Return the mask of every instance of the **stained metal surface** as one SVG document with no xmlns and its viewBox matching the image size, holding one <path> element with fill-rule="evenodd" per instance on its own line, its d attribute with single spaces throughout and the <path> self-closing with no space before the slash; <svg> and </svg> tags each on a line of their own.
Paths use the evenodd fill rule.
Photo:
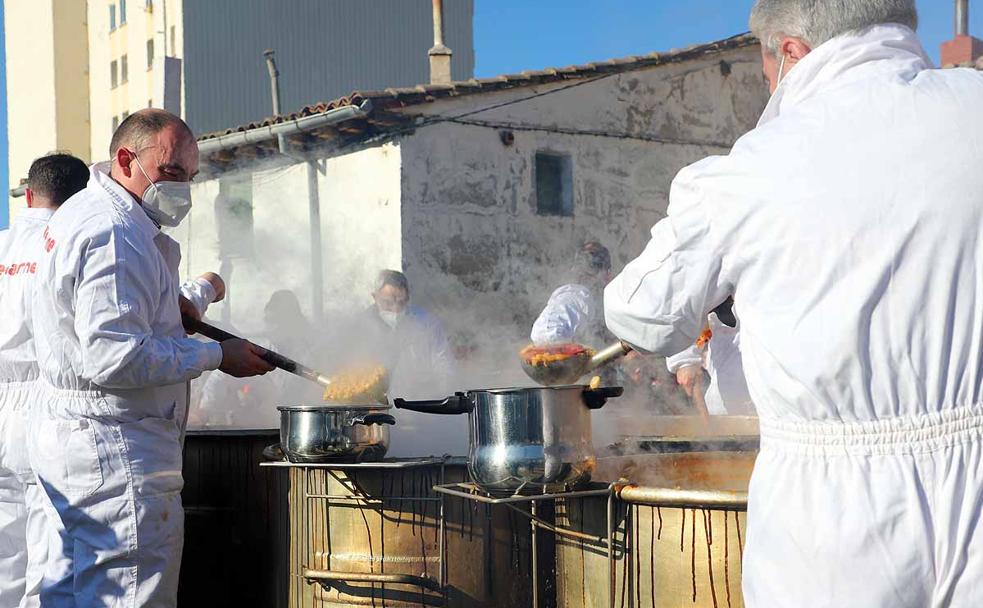
<svg viewBox="0 0 983 608">
<path fill-rule="evenodd" d="M 369 606 L 390 607 L 454 606 L 464 608 L 526 606 L 530 596 L 530 531 L 527 523 L 511 512 L 492 512 L 488 506 L 460 500 L 445 500 L 431 488 L 441 482 L 462 482 L 468 473 L 462 464 L 431 463 L 420 466 L 396 468 L 387 467 L 331 468 L 327 466 L 289 466 L 291 538 L 290 547 L 289 607 L 294 608 Z"/>
<path fill-rule="evenodd" d="M 676 454 L 644 454 L 600 460 L 598 478 L 624 477 L 639 485 L 617 484 L 614 504 L 599 497 L 564 499 L 557 504 L 556 525 L 588 536 L 603 536 L 606 508 L 615 525 L 608 544 L 564 535 L 556 537 L 557 606 L 565 608 L 646 608 L 650 606 L 743 607 L 740 583 L 745 525 L 746 491 L 756 454 L 735 452 L 708 452 Z M 607 547 L 613 548 L 610 560 Z"/>
</svg>

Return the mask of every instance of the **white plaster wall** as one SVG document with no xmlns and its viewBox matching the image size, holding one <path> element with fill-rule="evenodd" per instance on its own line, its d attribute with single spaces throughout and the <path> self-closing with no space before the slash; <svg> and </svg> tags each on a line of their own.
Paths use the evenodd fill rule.
<svg viewBox="0 0 983 608">
<path fill-rule="evenodd" d="M 274 290 L 289 289 L 296 293 L 306 316 L 313 317 L 312 291 L 316 283 L 312 274 L 308 166 L 304 162 L 275 168 L 249 167 L 223 175 L 227 179 L 245 175 L 253 184 L 253 256 L 221 260 L 216 202 L 220 191 L 218 178 L 193 184 L 193 208 L 185 222 L 171 233 L 183 246 L 182 276 L 191 278 L 207 271 L 220 272 L 227 281 L 229 302 L 216 304 L 209 312 L 210 319 L 227 320 L 237 329 L 254 336 L 262 331 L 262 310 Z M 373 279 L 380 268 L 401 268 L 400 193 L 400 150 L 391 144 L 320 162 L 318 177 L 321 222 L 324 314 L 348 313 L 369 304 Z"/>
<path fill-rule="evenodd" d="M 388 144 L 320 162 L 324 172 L 319 178 L 324 276 L 324 298 L 326 313 L 347 311 L 370 305 L 374 279 L 382 268 L 402 269 L 401 186 L 401 148 L 395 144 Z"/>
</svg>

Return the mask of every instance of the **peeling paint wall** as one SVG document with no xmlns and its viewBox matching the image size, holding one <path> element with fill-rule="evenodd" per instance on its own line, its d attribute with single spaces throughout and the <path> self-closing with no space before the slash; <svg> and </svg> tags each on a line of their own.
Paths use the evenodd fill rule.
<svg viewBox="0 0 983 608">
<path fill-rule="evenodd" d="M 754 126 L 767 99 L 757 47 L 727 52 L 710 58 L 606 77 L 586 84 L 561 84 L 488 95 L 464 97 L 437 104 L 407 108 L 407 112 L 457 116 L 469 114 L 462 122 L 483 121 L 492 126 L 446 122 L 420 129 L 402 141 L 403 259 L 410 280 L 436 310 L 443 311 L 453 329 L 474 332 L 473 318 L 521 342 L 552 289 L 561 284 L 577 247 L 585 240 L 597 239 L 611 248 L 615 271 L 642 251 L 652 226 L 665 215 L 671 179 L 681 168 L 712 153 L 726 153 L 727 146 Z M 534 159 L 539 150 L 569 155 L 572 165 L 574 212 L 572 217 L 541 216 L 536 213 Z M 499 134 L 510 126 L 515 141 L 505 146 Z M 502 104 L 506 105 L 475 114 L 470 112 Z"/>
</svg>

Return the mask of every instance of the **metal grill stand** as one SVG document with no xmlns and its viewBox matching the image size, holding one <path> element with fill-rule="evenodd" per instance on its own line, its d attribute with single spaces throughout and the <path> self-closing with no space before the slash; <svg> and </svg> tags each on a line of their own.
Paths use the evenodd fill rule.
<svg viewBox="0 0 983 608">
<path fill-rule="evenodd" d="M 615 523 L 614 510 L 615 490 L 619 484 L 589 484 L 586 489 L 523 495 L 501 496 L 492 495 L 481 490 L 473 483 L 455 483 L 443 485 L 436 485 L 432 488 L 440 494 L 491 505 L 501 505 L 530 520 L 532 545 L 531 571 L 533 595 L 533 608 L 540 608 L 538 554 L 538 530 L 543 529 L 557 535 L 579 540 L 592 542 L 605 547 L 608 563 L 608 588 L 609 608 L 614 608 L 615 602 L 616 573 L 614 554 L 614 543 Z M 607 516 L 606 537 L 598 537 L 580 532 L 559 527 L 539 518 L 537 512 L 537 504 L 541 502 L 553 502 L 564 499 L 594 497 L 607 496 Z M 521 503 L 529 503 L 529 512 L 516 507 Z"/>
</svg>

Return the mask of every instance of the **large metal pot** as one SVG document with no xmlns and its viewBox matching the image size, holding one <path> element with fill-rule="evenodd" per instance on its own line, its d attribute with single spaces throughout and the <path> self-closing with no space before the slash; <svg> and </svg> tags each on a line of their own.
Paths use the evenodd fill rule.
<svg viewBox="0 0 983 608">
<path fill-rule="evenodd" d="M 317 404 L 280 406 L 280 437 L 281 447 L 289 461 L 306 463 L 339 460 L 362 461 L 378 460 L 384 457 L 389 445 L 389 425 L 395 424 L 395 418 L 387 412 L 389 405 L 353 405 Z"/>
<path fill-rule="evenodd" d="M 590 410 L 602 407 L 608 398 L 620 396 L 624 390 L 619 387 L 593 389 L 583 385 L 572 386 L 492 389 L 461 392 L 441 401 L 408 401 L 398 398 L 393 402 L 397 408 L 436 414 L 453 414 L 470 413 L 470 444 L 468 466 L 472 481 L 485 491 L 496 494 L 530 493 L 572 487 L 588 481 L 596 463 L 592 442 Z"/>
</svg>

